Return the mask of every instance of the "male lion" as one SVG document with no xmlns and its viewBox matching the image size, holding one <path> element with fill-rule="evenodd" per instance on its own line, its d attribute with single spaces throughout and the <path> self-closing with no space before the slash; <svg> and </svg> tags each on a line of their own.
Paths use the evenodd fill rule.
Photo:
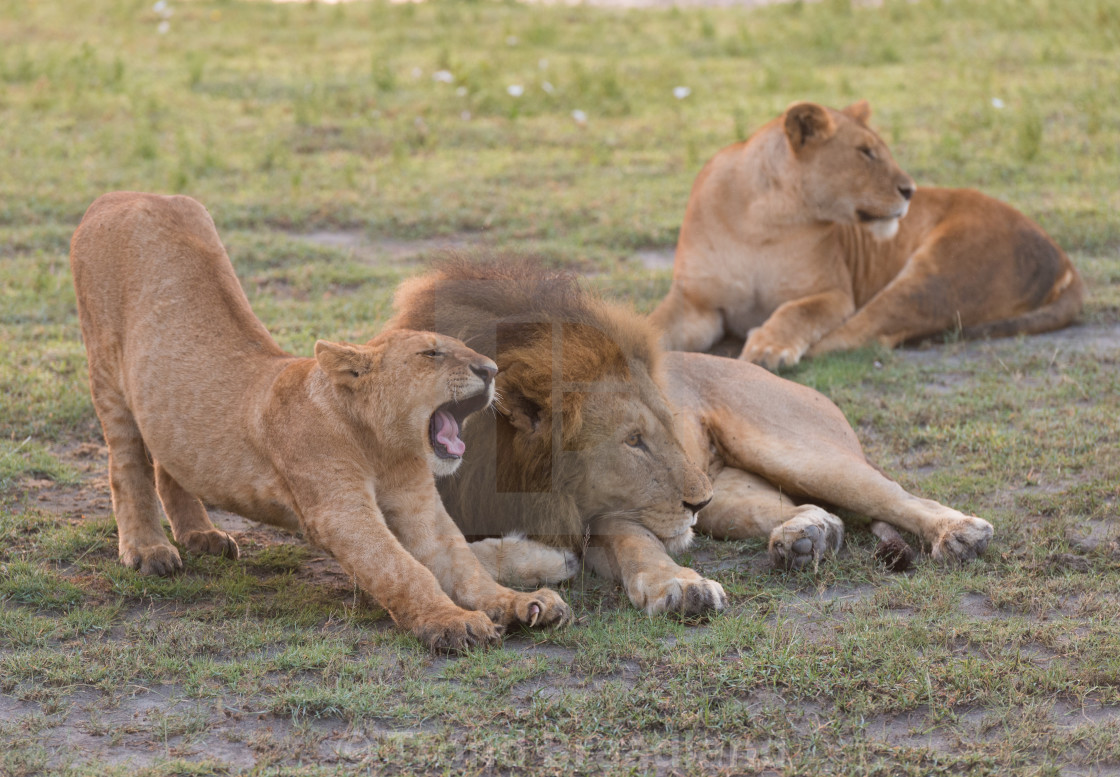
<svg viewBox="0 0 1120 777">
<path fill-rule="evenodd" d="M 565 551 L 549 553 L 522 538 L 487 539 L 471 545 L 497 579 L 557 580 L 574 572 L 565 553 L 580 552 L 594 571 L 622 582 L 631 602 L 650 613 L 670 611 L 691 615 L 724 608 L 727 599 L 720 585 L 674 563 L 668 555 L 690 545 L 693 527 L 723 538 L 769 537 L 771 556 L 778 565 L 800 567 L 839 547 L 844 528 L 838 518 L 806 499 L 847 508 L 914 532 L 931 546 L 933 557 L 964 560 L 983 552 L 993 531 L 988 522 L 910 495 L 867 463 L 854 433 L 838 409 L 818 392 L 776 377 L 753 365 L 703 354 L 661 353 L 648 320 L 586 293 L 572 274 L 549 271 L 531 263 L 453 259 L 426 275 L 407 281 L 398 291 L 391 326 L 432 329 L 463 339 L 499 364 L 497 415 L 472 418 L 463 435 L 481 453 L 464 464 L 458 477 L 438 483 L 448 509 L 468 537 L 490 537 L 521 533 Z"/>
<path fill-rule="evenodd" d="M 1038 333 L 1069 325 L 1081 309 L 1083 282 L 1068 258 L 1035 223 L 1007 205 L 969 189 L 918 188 L 896 164 L 882 139 L 867 125 L 870 109 L 863 101 L 839 111 L 811 103 L 796 103 L 745 141 L 723 149 L 704 167 L 694 184 L 678 239 L 671 290 L 652 315 L 668 350 L 705 351 L 727 333 L 746 340 L 740 358 L 772 368 L 796 363 L 804 356 L 854 348 L 876 341 L 889 346 L 955 329 L 968 339 Z"/>
<path fill-rule="evenodd" d="M 329 552 L 401 624 L 433 649 L 452 650 L 495 642 L 503 626 L 559 624 L 571 617 L 566 604 L 550 589 L 521 594 L 500 586 L 482 568 L 442 506 L 432 475 L 454 473 L 466 448 L 458 432 L 466 417 L 490 405 L 494 392 L 495 363 L 449 337 L 429 332 L 389 332 L 361 346 L 317 341 L 314 359 L 284 354 L 252 312 L 206 209 L 190 198 L 119 192 L 102 196 L 90 206 L 72 240 L 71 261 L 93 400 L 109 449 L 110 483 L 122 562 L 147 574 L 169 574 L 183 565 L 161 526 L 155 497 L 161 500 L 177 542 L 192 552 L 238 556 L 235 540 L 212 525 L 202 502 L 302 533 Z"/>
</svg>

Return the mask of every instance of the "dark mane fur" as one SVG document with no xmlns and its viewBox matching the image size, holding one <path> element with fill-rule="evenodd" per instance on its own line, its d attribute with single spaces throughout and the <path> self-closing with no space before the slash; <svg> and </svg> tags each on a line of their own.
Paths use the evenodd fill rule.
<svg viewBox="0 0 1120 777">
<path fill-rule="evenodd" d="M 391 326 L 436 331 L 459 338 L 475 350 L 494 359 L 499 365 L 497 414 L 472 419 L 463 434 L 469 450 L 456 477 L 439 482 L 446 507 L 468 536 L 488 536 L 520 530 L 543 540 L 570 546 L 581 542 L 585 521 L 575 497 L 581 485 L 564 465 L 565 457 L 578 455 L 584 430 L 581 411 L 591 384 L 628 384 L 634 379 L 659 382 L 656 337 L 648 322 L 629 308 L 606 302 L 582 287 L 573 273 L 551 269 L 532 259 L 457 255 L 445 258 L 428 273 L 403 284 L 396 294 Z M 552 414 L 557 402 L 563 411 L 557 435 Z M 553 385 L 558 372 L 564 386 Z"/>
</svg>

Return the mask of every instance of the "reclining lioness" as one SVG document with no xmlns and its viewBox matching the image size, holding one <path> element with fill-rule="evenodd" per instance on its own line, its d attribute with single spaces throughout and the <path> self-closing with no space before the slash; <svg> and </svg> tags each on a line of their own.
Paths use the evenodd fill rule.
<svg viewBox="0 0 1120 777">
<path fill-rule="evenodd" d="M 497 366 L 456 339 L 429 332 L 389 331 L 361 346 L 317 341 L 314 359 L 284 354 L 252 312 L 206 209 L 190 198 L 119 192 L 101 197 L 90 206 L 72 240 L 71 261 L 95 407 L 109 448 L 110 483 L 122 562 L 147 574 L 170 574 L 183 564 L 160 524 L 157 493 L 179 544 L 193 552 L 238 556 L 235 540 L 212 524 L 202 502 L 302 533 L 330 553 L 397 621 L 433 649 L 455 650 L 496 641 L 504 625 L 558 625 L 569 620 L 570 610 L 552 590 L 521 593 L 497 585 L 478 562 L 441 503 L 433 477 L 456 471 L 466 448 L 459 431 L 468 416 L 491 405 Z"/>
<path fill-rule="evenodd" d="M 880 342 L 890 348 L 906 341 L 957 329 L 965 339 L 1045 332 L 1069 325 L 1080 311 L 1084 286 L 1069 259 L 1036 224 L 1010 206 L 968 189 L 915 188 L 913 181 L 897 165 L 880 137 L 867 124 L 871 109 L 862 101 L 839 111 L 811 103 L 796 103 L 746 141 L 723 149 L 705 166 L 694 183 L 679 235 L 671 290 L 652 315 L 668 350 L 705 351 L 726 334 L 746 339 L 740 358 L 772 368 L 795 364 L 803 357 Z"/>
</svg>

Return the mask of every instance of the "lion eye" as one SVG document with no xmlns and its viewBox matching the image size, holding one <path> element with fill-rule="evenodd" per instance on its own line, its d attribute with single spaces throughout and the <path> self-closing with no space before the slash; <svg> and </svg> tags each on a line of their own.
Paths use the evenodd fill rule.
<svg viewBox="0 0 1120 777">
<path fill-rule="evenodd" d="M 427 358 L 436 358 L 441 357 L 445 354 L 443 352 L 437 349 L 429 349 L 418 354 Z"/>
<path fill-rule="evenodd" d="M 646 445 L 640 432 L 634 431 L 624 441 L 627 446 L 640 449 L 646 449 Z"/>
<path fill-rule="evenodd" d="M 875 152 L 872 148 L 865 146 L 861 146 L 858 150 L 865 158 L 873 162 L 876 158 Z"/>
</svg>

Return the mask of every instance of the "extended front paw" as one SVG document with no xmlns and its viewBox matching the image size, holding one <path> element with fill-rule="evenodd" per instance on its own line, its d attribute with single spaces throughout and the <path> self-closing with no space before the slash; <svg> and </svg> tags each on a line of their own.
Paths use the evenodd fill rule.
<svg viewBox="0 0 1120 777">
<path fill-rule="evenodd" d="M 412 627 L 413 634 L 430 650 L 437 653 L 459 653 L 471 648 L 488 646 L 498 644 L 501 638 L 501 631 L 484 612 L 464 610 L 456 607 L 449 607 L 423 617 Z"/>
<path fill-rule="evenodd" d="M 931 555 L 935 560 L 950 562 L 964 562 L 972 560 L 982 555 L 993 535 L 993 527 L 985 520 L 972 516 L 965 516 L 964 519 L 955 521 L 939 535 L 933 543 Z"/>
<path fill-rule="evenodd" d="M 816 566 L 823 557 L 838 550 L 843 539 L 843 525 L 839 518 L 818 507 L 807 506 L 800 508 L 802 512 L 774 529 L 771 534 L 769 544 L 769 553 L 772 563 L 777 567 L 789 569 L 800 569 L 811 564 Z"/>
<path fill-rule="evenodd" d="M 775 370 L 782 366 L 791 366 L 796 365 L 807 350 L 807 344 L 797 341 L 789 341 L 775 336 L 763 326 L 751 331 L 740 355 L 740 359 L 763 366 L 770 370 Z"/>
<path fill-rule="evenodd" d="M 685 617 L 699 617 L 723 610 L 728 606 L 727 596 L 719 582 L 698 576 L 694 578 L 675 577 L 636 587 L 631 596 L 633 603 L 650 615 L 665 613 L 672 613 Z"/>
<path fill-rule="evenodd" d="M 493 620 L 503 626 L 523 625 L 530 628 L 537 627 L 561 627 L 570 623 L 573 618 L 570 608 L 557 593 L 549 589 L 541 589 L 531 593 L 513 593 L 510 601 Z"/>
<path fill-rule="evenodd" d="M 168 576 L 181 570 L 184 567 L 177 549 L 168 542 L 144 546 L 139 546 L 126 542 L 120 542 L 119 547 L 119 558 L 125 566 L 138 570 L 140 574 L 145 575 Z"/>
<path fill-rule="evenodd" d="M 495 580 L 503 584 L 526 588 L 536 588 L 543 585 L 554 584 L 570 578 L 579 571 L 579 557 L 569 549 L 554 547 L 529 539 L 519 534 L 513 534 L 500 538 L 491 538 L 474 542 L 470 546 L 477 559 Z"/>
<path fill-rule="evenodd" d="M 231 559 L 237 559 L 239 555 L 239 549 L 235 540 L 226 532 L 216 529 L 201 531 L 189 531 L 178 540 L 185 548 L 193 553 L 225 556 Z"/>
</svg>

